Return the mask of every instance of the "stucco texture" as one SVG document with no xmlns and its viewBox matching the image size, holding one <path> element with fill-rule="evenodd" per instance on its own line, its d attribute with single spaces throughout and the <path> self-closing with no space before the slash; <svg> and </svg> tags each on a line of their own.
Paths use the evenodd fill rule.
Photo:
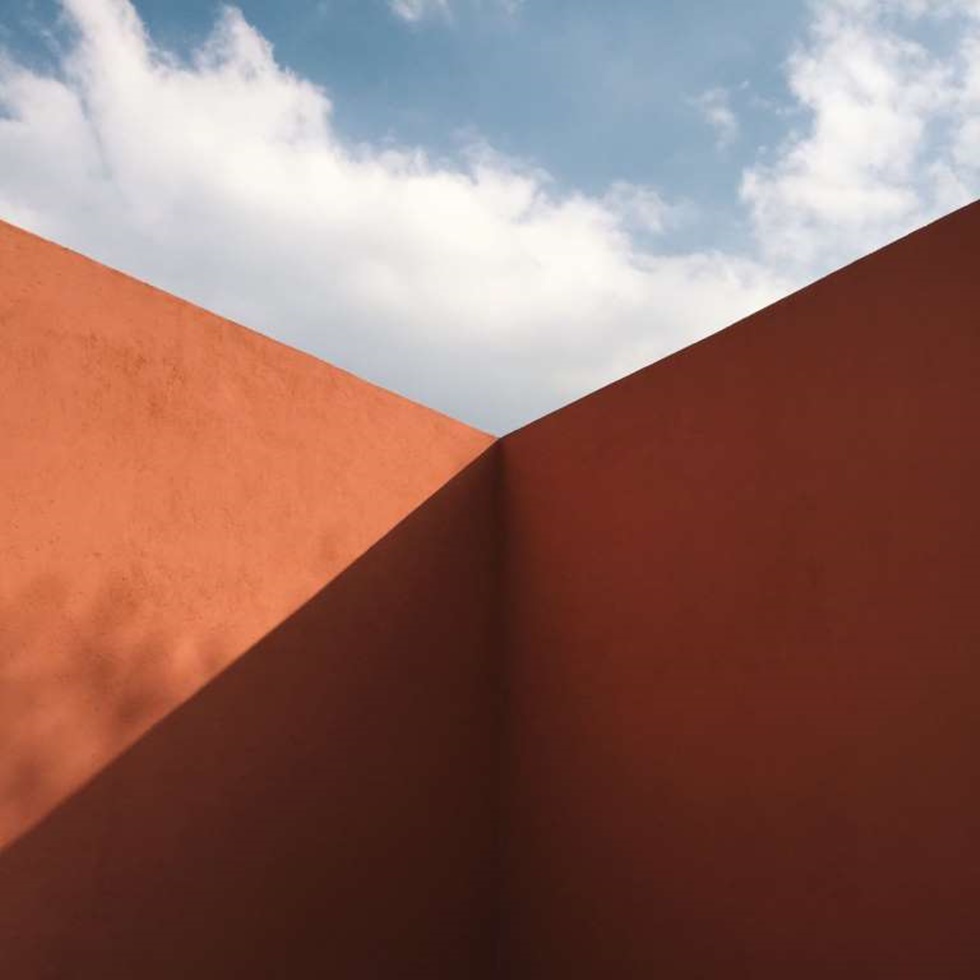
<svg viewBox="0 0 980 980">
<path fill-rule="evenodd" d="M 14 838 L 148 728 L 270 631 L 490 444 L 490 437 L 46 241 L 0 222 L 0 496 L 3 524 L 0 575 L 0 842 Z"/>
<path fill-rule="evenodd" d="M 0 975 L 13 978 L 264 977 L 783 980 L 977 978 L 976 909 L 980 900 L 980 709 L 980 383 L 980 205 L 971 205 L 698 344 L 496 441 L 29 235 L 0 225 L 0 500 L 5 525 L 0 580 L 0 769 L 7 845 L 0 853 Z"/>
<path fill-rule="evenodd" d="M 947 217 L 715 336 L 521 430 L 503 441 L 504 509 L 508 523 L 504 602 L 509 624 L 506 870 L 506 976 L 580 978 L 966 978 L 980 975 L 974 911 L 980 898 L 980 785 L 974 774 L 980 737 L 980 277 L 980 206 Z"/>
</svg>

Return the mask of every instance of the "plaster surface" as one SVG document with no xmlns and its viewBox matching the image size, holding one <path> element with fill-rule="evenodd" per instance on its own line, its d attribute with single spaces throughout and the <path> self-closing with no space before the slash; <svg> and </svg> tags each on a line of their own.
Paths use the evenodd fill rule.
<svg viewBox="0 0 980 980">
<path fill-rule="evenodd" d="M 492 448 L 420 507 L 337 578 L 0 856 L 0 972 L 6 978 L 237 978 L 304 977 L 486 979 L 494 975 L 498 857 L 496 827 L 499 680 L 494 653 L 496 598 L 495 471 Z"/>
<path fill-rule="evenodd" d="M 974 777 L 980 733 L 980 510 L 980 299 L 980 203 L 955 213 L 711 338 L 497 441 L 42 241 L 0 225 L 0 490 L 6 534 L 0 572 L 0 738 L 7 844 L 0 852 L 0 974 L 20 978 L 339 976 L 563 978 L 972 978 L 980 974 L 974 911 L 980 901 L 980 784 Z"/>
<path fill-rule="evenodd" d="M 504 577 L 509 633 L 505 933 L 507 977 L 814 978 L 980 976 L 975 910 L 980 900 L 980 783 L 975 777 L 980 731 L 980 457 L 975 436 L 980 429 L 980 207 L 973 205 L 878 252 L 723 332 L 509 436 L 502 443 L 507 544 Z"/>
<path fill-rule="evenodd" d="M 490 444 L 490 437 L 30 234 L 0 222 L 0 497 L 3 529 L 0 574 L 0 843 L 11 840 L 297 608 Z"/>
</svg>

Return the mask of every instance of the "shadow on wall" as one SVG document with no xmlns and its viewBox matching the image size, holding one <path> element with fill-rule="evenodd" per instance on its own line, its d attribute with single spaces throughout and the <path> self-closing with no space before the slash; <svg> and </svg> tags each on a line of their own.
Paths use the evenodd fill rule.
<svg viewBox="0 0 980 980">
<path fill-rule="evenodd" d="M 496 580 L 496 450 L 490 450 L 441 490 L 331 584 L 0 856 L 0 974 L 11 976 L 267 977 L 331 972 L 344 976 L 490 976 L 494 930 L 496 757 L 498 693 L 493 637 Z M 106 682 L 95 663 L 92 677 L 75 677 L 79 698 Z M 34 772 L 25 757 L 20 791 L 29 799 Z M 132 679 L 135 691 L 145 691 L 150 673 Z M 136 716 L 146 710 L 139 695 L 128 706 Z M 144 637 L 148 652 L 165 637 Z M 106 720 L 107 727 L 128 722 L 124 717 Z"/>
<path fill-rule="evenodd" d="M 80 609 L 69 585 L 54 576 L 36 579 L 29 587 L 0 604 L 0 739 L 5 752 L 0 777 L 0 845 L 15 838 L 63 798 L 66 786 L 78 786 L 106 759 L 111 759 L 190 692 L 219 671 L 234 655 L 217 630 L 209 640 L 189 643 L 159 628 L 150 632 L 145 608 L 134 609 L 133 589 L 106 585 L 93 603 Z"/>
<path fill-rule="evenodd" d="M 491 437 L 0 221 L 0 738 L 0 846 L 17 836 L 289 615 L 489 445 Z"/>
<path fill-rule="evenodd" d="M 508 680 L 506 922 L 507 977 L 827 980 L 833 978 L 977 978 L 980 968 L 975 911 L 980 897 L 980 784 L 974 775 L 980 735 L 980 622 L 976 590 L 980 577 L 980 319 L 980 205 L 959 212 L 709 339 L 505 438 L 502 447 L 507 538 L 504 603 L 512 624 Z"/>
</svg>

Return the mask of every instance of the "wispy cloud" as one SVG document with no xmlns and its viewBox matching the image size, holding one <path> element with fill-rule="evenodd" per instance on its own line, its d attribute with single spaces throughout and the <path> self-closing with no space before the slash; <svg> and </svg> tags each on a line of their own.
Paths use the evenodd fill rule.
<svg viewBox="0 0 980 980">
<path fill-rule="evenodd" d="M 714 131 L 718 148 L 723 149 L 732 144 L 738 136 L 739 130 L 738 120 L 731 106 L 729 90 L 721 87 L 716 87 L 703 92 L 695 101 L 705 120 Z"/>
<path fill-rule="evenodd" d="M 764 259 L 802 269 L 822 268 L 858 255 L 973 198 L 980 185 L 980 5 L 975 0 L 827 0 L 815 5 L 808 36 L 788 60 L 788 83 L 797 106 L 806 112 L 807 125 L 787 137 L 773 161 L 748 168 L 742 179 L 742 193 Z M 915 37 L 924 21 L 954 18 L 957 38 L 946 51 L 931 50 Z"/>
<path fill-rule="evenodd" d="M 388 8 L 397 18 L 408 23 L 414 24 L 429 20 L 451 21 L 455 9 L 461 0 L 388 0 Z M 516 16 L 523 5 L 523 0 L 468 0 L 469 3 L 481 7 L 493 8 L 510 16 Z"/>
<path fill-rule="evenodd" d="M 450 0 L 389 0 L 389 8 L 395 16 L 409 23 L 415 23 L 431 17 L 448 17 L 450 13 Z"/>
<path fill-rule="evenodd" d="M 331 102 L 325 91 L 279 66 L 267 41 L 233 8 L 224 8 L 209 39 L 186 61 L 155 46 L 127 0 L 62 0 L 76 31 L 53 75 L 37 74 L 9 55 L 0 64 L 0 215 L 477 424 L 500 432 L 717 329 L 840 263 L 967 199 L 980 186 L 980 11 L 964 2 L 956 12 L 957 41 L 949 59 L 940 59 L 905 34 L 938 3 L 893 14 L 871 0 L 835 0 L 817 5 L 811 31 L 788 64 L 788 80 L 801 124 L 773 157 L 746 170 L 742 185 L 747 245 L 741 252 L 671 248 L 671 233 L 685 212 L 657 189 L 619 182 L 597 195 L 559 192 L 548 174 L 476 144 L 458 164 L 433 161 L 422 149 L 389 149 L 350 144 L 333 126 Z"/>
</svg>

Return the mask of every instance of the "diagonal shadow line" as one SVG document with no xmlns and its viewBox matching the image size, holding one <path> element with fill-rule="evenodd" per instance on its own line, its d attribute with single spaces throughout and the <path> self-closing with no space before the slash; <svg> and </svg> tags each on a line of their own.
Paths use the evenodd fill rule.
<svg viewBox="0 0 980 980">
<path fill-rule="evenodd" d="M 22 833 L 295 609 L 493 440 L 491 436 L 28 232 L 0 222 L 0 428 L 9 427 L 0 474 L 5 517 L 0 608 L 0 848 Z"/>
<path fill-rule="evenodd" d="M 337 977 L 491 977 L 496 930 L 496 841 L 497 749 L 501 686 L 496 651 L 498 569 L 497 450 L 493 445 L 318 594 L 0 856 L 0 972 L 9 977 L 271 977 L 326 971 Z"/>
</svg>

